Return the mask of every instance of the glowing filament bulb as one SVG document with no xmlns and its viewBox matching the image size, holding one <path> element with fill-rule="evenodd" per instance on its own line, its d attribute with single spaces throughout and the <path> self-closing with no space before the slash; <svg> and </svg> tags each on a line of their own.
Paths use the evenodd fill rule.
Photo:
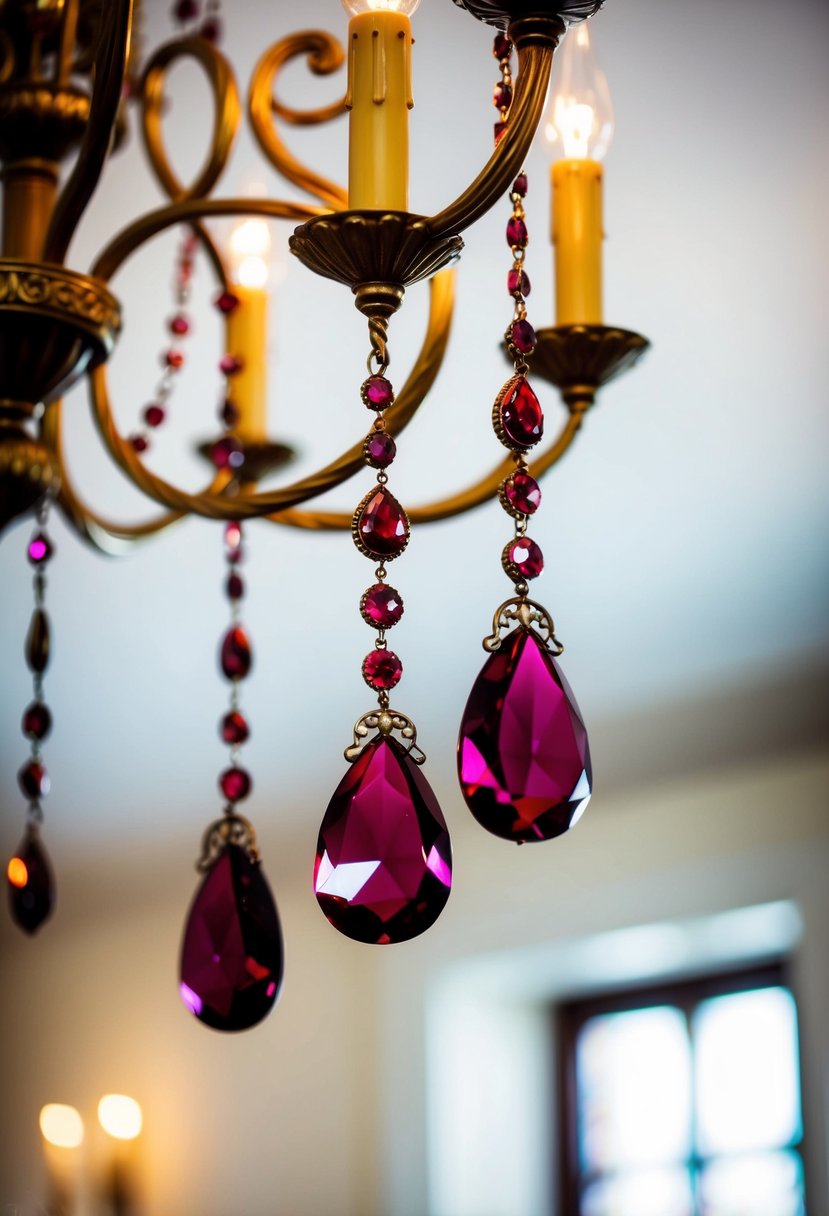
<svg viewBox="0 0 829 1216">
<path fill-rule="evenodd" d="M 354 16 L 367 12 L 394 12 L 409 16 L 413 15 L 421 0 L 342 0 L 344 8 L 350 15 Z"/>
<path fill-rule="evenodd" d="M 555 158 L 602 160 L 610 145 L 614 128 L 614 113 L 607 81 L 594 53 L 588 22 L 584 22 L 566 36 L 554 66 L 558 74 L 544 126 L 545 134 L 553 148 Z"/>
<path fill-rule="evenodd" d="M 232 276 L 235 282 L 245 287 L 258 288 L 264 287 L 269 277 L 268 257 L 271 249 L 271 239 L 266 220 L 251 216 L 235 226 L 231 233 L 229 241 L 229 254 L 232 270 Z"/>
</svg>

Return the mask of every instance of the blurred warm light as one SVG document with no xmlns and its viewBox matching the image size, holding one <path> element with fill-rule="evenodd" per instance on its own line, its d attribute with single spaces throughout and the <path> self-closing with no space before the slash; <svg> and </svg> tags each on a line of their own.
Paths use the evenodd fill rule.
<svg viewBox="0 0 829 1216">
<path fill-rule="evenodd" d="M 20 858 L 15 856 L 10 859 L 7 869 L 7 877 L 10 884 L 17 888 L 21 888 L 25 887 L 28 880 L 28 871 L 24 861 Z"/>
<path fill-rule="evenodd" d="M 82 1117 L 77 1109 L 69 1105 L 51 1103 L 44 1106 L 40 1111 L 39 1124 L 42 1136 L 48 1143 L 60 1148 L 74 1149 L 80 1146 L 84 1138 L 84 1127 Z"/>
<path fill-rule="evenodd" d="M 265 286 L 269 276 L 268 258 L 271 250 L 271 236 L 266 221 L 260 218 L 253 217 L 244 220 L 235 226 L 231 232 L 229 240 L 229 252 L 233 280 L 241 286 L 252 288 L 260 288 Z"/>
<path fill-rule="evenodd" d="M 584 22 L 567 35 L 557 59 L 559 67 L 556 86 L 553 90 L 544 129 L 547 140 L 553 145 L 555 158 L 602 160 L 607 153 L 614 130 L 614 112 L 606 77 L 595 57 L 588 21 Z"/>
<path fill-rule="evenodd" d="M 108 1094 L 101 1098 L 98 1105 L 98 1118 L 101 1126 L 108 1135 L 119 1140 L 132 1140 L 138 1137 L 142 1129 L 143 1119 L 141 1107 L 135 1099 L 124 1095 Z"/>
</svg>

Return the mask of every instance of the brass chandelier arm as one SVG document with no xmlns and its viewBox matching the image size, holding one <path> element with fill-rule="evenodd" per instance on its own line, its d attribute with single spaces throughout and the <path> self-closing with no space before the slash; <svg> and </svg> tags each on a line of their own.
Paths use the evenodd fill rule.
<svg viewBox="0 0 829 1216">
<path fill-rule="evenodd" d="M 343 47 L 334 36 L 322 30 L 306 30 L 287 37 L 277 42 L 264 53 L 253 72 L 248 95 L 248 111 L 251 128 L 264 155 L 282 176 L 305 192 L 313 195 L 333 210 L 343 210 L 347 205 L 347 193 L 344 188 L 302 164 L 289 150 L 283 141 L 273 121 L 275 115 L 291 125 L 318 125 L 332 120 L 345 113 L 345 97 L 318 110 L 301 111 L 285 106 L 276 95 L 277 78 L 284 66 L 295 58 L 306 54 L 309 70 L 317 75 L 328 75 L 341 68 L 345 57 Z"/>
<path fill-rule="evenodd" d="M 55 206 L 44 243 L 43 261 L 63 264 L 70 243 L 80 219 L 96 188 L 110 149 L 111 137 L 121 99 L 127 65 L 133 7 L 133 0 L 112 0 L 103 7 L 101 35 L 96 54 L 96 73 L 88 121 L 79 153 L 71 174 Z"/>
<path fill-rule="evenodd" d="M 240 493 L 230 497 L 211 490 L 197 495 L 184 492 L 150 472 L 116 428 L 109 397 L 105 365 L 91 372 L 88 379 L 94 416 L 102 437 L 115 461 L 139 489 L 177 514 L 190 513 L 218 519 L 243 519 L 265 515 L 279 519 L 276 513 L 304 502 L 340 484 L 364 467 L 363 438 L 336 460 L 313 475 L 278 490 L 254 494 Z M 418 358 L 404 386 L 387 415 L 387 430 L 393 435 L 398 435 L 415 414 L 439 373 L 448 343 L 454 302 L 454 272 L 447 271 L 434 277 L 430 285 L 430 312 L 427 330 Z"/>
<path fill-rule="evenodd" d="M 466 512 L 494 498 L 503 481 L 515 468 L 513 457 L 506 457 L 491 473 L 459 493 L 432 503 L 408 509 L 407 514 L 412 525 L 434 523 Z M 274 517 L 274 522 L 297 528 L 323 531 L 352 530 L 353 513 L 288 510 Z M 571 414 L 554 443 L 544 454 L 533 459 L 533 473 L 539 477 L 560 460 L 570 447 L 582 424 L 584 412 L 578 411 Z"/>
<path fill-rule="evenodd" d="M 563 28 L 557 18 L 545 22 L 541 19 L 527 19 L 547 30 L 547 42 L 524 45 L 517 41 L 519 66 L 515 96 L 510 112 L 508 126 L 485 167 L 467 190 L 445 209 L 427 220 L 428 230 L 436 237 L 448 234 L 458 234 L 478 220 L 506 193 L 512 181 L 522 168 L 543 112 L 549 82 L 554 50 Z M 509 34 L 521 23 L 515 22 Z"/>
</svg>

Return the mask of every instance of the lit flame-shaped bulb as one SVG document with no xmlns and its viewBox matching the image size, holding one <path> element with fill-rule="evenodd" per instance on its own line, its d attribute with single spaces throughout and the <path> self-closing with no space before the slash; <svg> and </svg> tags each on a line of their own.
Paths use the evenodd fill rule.
<svg viewBox="0 0 829 1216">
<path fill-rule="evenodd" d="M 367 12 L 380 12 L 389 11 L 411 16 L 419 6 L 420 0 L 342 0 L 343 6 L 352 17 Z"/>
<path fill-rule="evenodd" d="M 544 124 L 545 135 L 551 145 L 554 159 L 586 159 L 601 161 L 607 153 L 614 132 L 614 113 L 606 76 L 596 60 L 588 20 L 569 31 L 556 57 L 554 71 L 556 79 Z"/>
<path fill-rule="evenodd" d="M 269 275 L 269 256 L 271 249 L 271 239 L 267 223 L 261 218 L 252 217 L 244 220 L 234 227 L 230 236 L 228 247 L 231 275 L 234 282 L 244 287 L 261 288 L 266 285 Z"/>
</svg>

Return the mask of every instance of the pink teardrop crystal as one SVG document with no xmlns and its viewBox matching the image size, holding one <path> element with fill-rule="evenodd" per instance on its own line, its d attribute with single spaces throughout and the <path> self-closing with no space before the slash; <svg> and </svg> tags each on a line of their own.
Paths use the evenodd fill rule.
<svg viewBox="0 0 829 1216">
<path fill-rule="evenodd" d="M 500 648 L 488 658 L 472 689 L 462 719 L 458 749 L 458 769 L 462 793 L 474 817 L 491 833 L 519 843 L 549 839 L 564 833 L 577 822 L 588 803 L 592 788 L 592 773 L 587 735 L 576 700 L 555 660 L 535 633 L 519 627 L 502 641 Z"/>
<path fill-rule="evenodd" d="M 364 747 L 333 795 L 320 827 L 313 881 L 315 894 L 325 916 L 341 933 L 360 942 L 385 944 L 406 941 L 427 930 L 438 917 L 449 897 L 452 870 L 451 847 L 445 821 L 431 787 L 405 748 L 392 737 L 379 735 Z"/>
<path fill-rule="evenodd" d="M 221 1031 L 240 1031 L 252 1027 L 268 1014 L 277 998 L 282 982 L 284 963 L 281 929 L 274 900 L 259 863 L 251 860 L 244 848 L 229 843 L 209 870 L 191 905 L 183 939 L 180 972 L 180 994 L 185 1005 L 204 1024 Z"/>
<path fill-rule="evenodd" d="M 493 415 L 493 425 L 500 442 L 515 451 L 524 452 L 536 445 L 543 437 L 544 421 L 542 409 L 537 397 L 526 378 L 522 375 L 514 378 L 506 384 L 496 400 Z"/>
<path fill-rule="evenodd" d="M 379 487 L 367 495 L 358 507 L 353 520 L 352 531 L 355 542 L 362 552 L 373 558 L 391 560 L 400 555 L 406 547 L 409 539 L 409 522 L 405 511 L 396 498 L 384 487 Z"/>
</svg>

